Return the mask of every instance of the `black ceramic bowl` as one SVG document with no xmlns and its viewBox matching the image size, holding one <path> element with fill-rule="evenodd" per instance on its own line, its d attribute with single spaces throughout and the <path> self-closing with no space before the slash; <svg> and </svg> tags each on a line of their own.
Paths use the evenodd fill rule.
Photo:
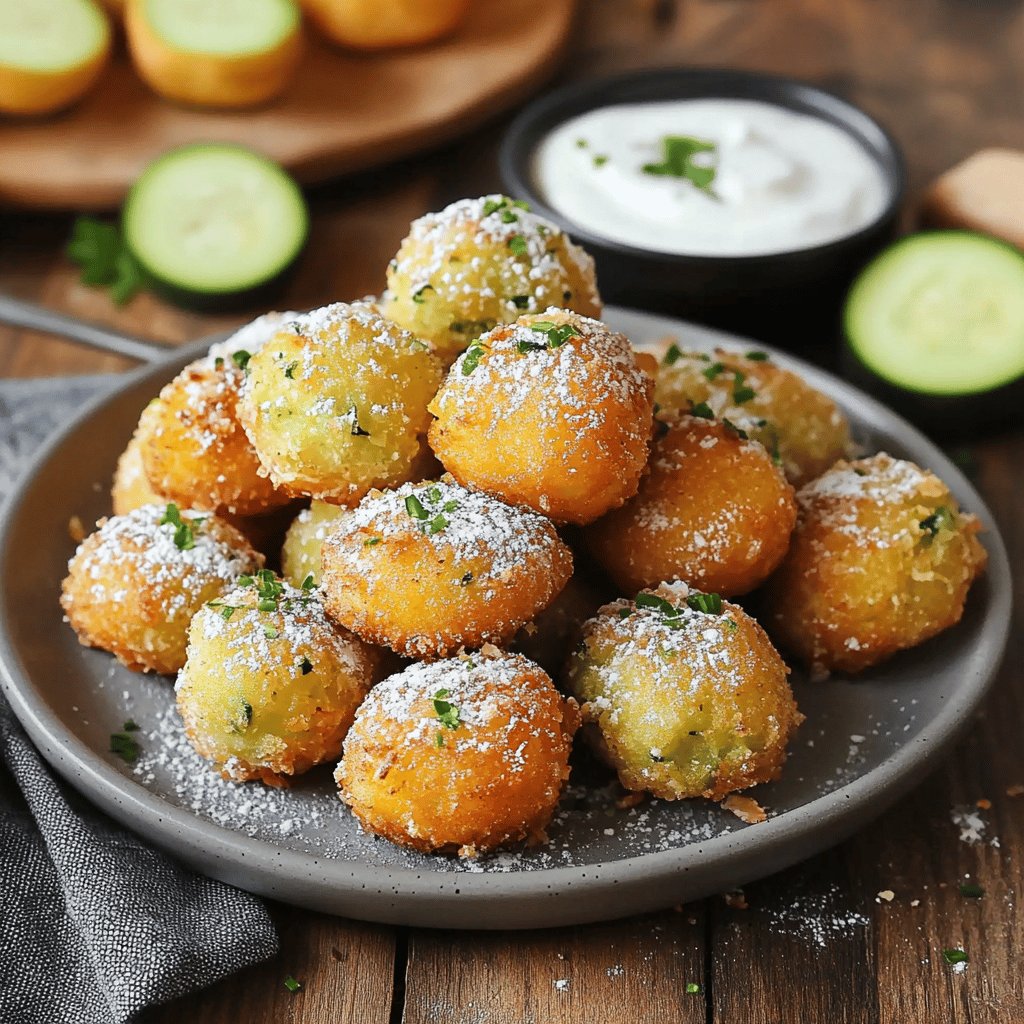
<svg viewBox="0 0 1024 1024">
<path fill-rule="evenodd" d="M 834 336 L 841 301 L 855 273 L 895 235 L 906 182 L 904 161 L 896 142 L 873 118 L 837 96 L 798 80 L 732 69 L 663 69 L 573 84 L 542 97 L 524 109 L 510 126 L 502 145 L 500 160 L 505 186 L 513 196 L 529 201 L 532 208 L 564 228 L 596 258 L 601 292 L 606 301 L 666 312 L 792 347 L 812 348 Z M 625 103 L 708 97 L 757 100 L 818 117 L 850 133 L 880 165 L 890 193 L 882 213 L 864 228 L 831 243 L 769 255 L 717 256 L 665 254 L 624 244 L 588 232 L 545 203 L 532 171 L 536 148 L 549 131 L 566 120 L 596 108 Z"/>
</svg>

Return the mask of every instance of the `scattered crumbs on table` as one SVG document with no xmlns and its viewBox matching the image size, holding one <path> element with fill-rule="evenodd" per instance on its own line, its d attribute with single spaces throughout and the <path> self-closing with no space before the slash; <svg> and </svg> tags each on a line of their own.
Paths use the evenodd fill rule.
<svg viewBox="0 0 1024 1024">
<path fill-rule="evenodd" d="M 700 993 L 701 989 L 700 984 L 693 982 L 687 982 L 685 988 L 686 994 L 696 994 Z"/>
<path fill-rule="evenodd" d="M 1007 796 L 1014 798 L 1024 795 L 1024 784 L 1020 783 L 1016 783 L 1007 787 L 1005 791 Z"/>
<path fill-rule="evenodd" d="M 295 993 L 301 990 L 303 986 L 301 982 L 297 981 L 292 975 L 287 975 L 283 983 L 288 992 Z"/>
<path fill-rule="evenodd" d="M 752 797 L 736 794 L 731 794 L 722 803 L 722 807 L 747 824 L 754 824 L 761 823 L 767 820 L 767 815 L 763 807 Z"/>
<path fill-rule="evenodd" d="M 745 910 L 750 908 L 742 889 L 738 889 L 733 891 L 722 894 L 724 902 L 730 909 Z"/>
<path fill-rule="evenodd" d="M 67 530 L 69 537 L 74 543 L 79 544 L 85 539 L 87 532 L 82 520 L 78 515 L 72 515 L 68 522 Z"/>
<path fill-rule="evenodd" d="M 966 971 L 969 960 L 968 955 L 962 947 L 951 947 L 942 950 L 942 956 L 945 963 L 952 968 L 953 972 L 960 974 Z"/>
<path fill-rule="evenodd" d="M 606 969 L 606 975 L 610 978 L 622 977 L 625 973 L 624 967 L 620 964 L 616 964 Z"/>
<path fill-rule="evenodd" d="M 892 902 L 895 896 L 895 892 L 891 889 L 886 889 L 878 892 L 876 896 L 876 903 L 887 902 Z"/>
<path fill-rule="evenodd" d="M 556 979 L 553 983 L 554 990 L 561 993 L 568 991 L 570 984 L 568 979 L 562 978 L 564 979 Z"/>
<path fill-rule="evenodd" d="M 910 901 L 910 907 L 915 908 L 919 907 L 921 903 L 921 899 L 914 899 Z"/>
<path fill-rule="evenodd" d="M 994 848 L 1000 848 L 999 837 L 986 838 L 987 823 L 981 814 L 978 805 L 959 805 L 951 810 L 951 821 L 960 831 L 959 837 L 960 841 L 970 845 L 985 843 Z"/>
</svg>

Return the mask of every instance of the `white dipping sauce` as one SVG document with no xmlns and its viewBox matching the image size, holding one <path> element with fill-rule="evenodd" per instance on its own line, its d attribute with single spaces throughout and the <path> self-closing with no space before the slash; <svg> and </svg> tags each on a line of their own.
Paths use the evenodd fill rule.
<svg viewBox="0 0 1024 1024">
<path fill-rule="evenodd" d="M 725 98 L 652 102 L 599 108 L 562 123 L 543 139 L 535 155 L 535 178 L 546 203 L 589 232 L 622 243 L 663 253 L 714 256 L 742 256 L 779 253 L 830 242 L 851 234 L 871 223 L 883 210 L 890 194 L 880 166 L 850 134 L 826 121 L 767 103 Z M 691 157 L 693 167 L 714 167 L 714 178 L 704 190 L 685 177 L 644 173 L 644 165 L 664 163 L 666 136 L 684 136 L 712 143 L 714 149 Z"/>
</svg>

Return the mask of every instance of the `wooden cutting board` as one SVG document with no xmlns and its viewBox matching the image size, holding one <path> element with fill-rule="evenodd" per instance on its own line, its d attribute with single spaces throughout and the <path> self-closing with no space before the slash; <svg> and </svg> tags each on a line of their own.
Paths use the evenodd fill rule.
<svg viewBox="0 0 1024 1024">
<path fill-rule="evenodd" d="M 101 209 L 118 205 L 144 166 L 159 153 L 184 142 L 229 141 L 250 145 L 282 163 L 307 185 L 407 155 L 465 132 L 499 110 L 525 98 L 552 70 L 569 34 L 575 0 L 477 0 L 465 25 L 451 38 L 417 49 L 364 55 L 331 48 L 307 26 L 307 50 L 298 73 L 285 94 L 266 108 L 243 112 L 205 111 L 177 106 L 155 96 L 136 75 L 123 48 L 116 54 L 96 88 L 79 104 L 64 114 L 41 120 L 0 119 L 0 204 L 53 209 Z"/>
</svg>

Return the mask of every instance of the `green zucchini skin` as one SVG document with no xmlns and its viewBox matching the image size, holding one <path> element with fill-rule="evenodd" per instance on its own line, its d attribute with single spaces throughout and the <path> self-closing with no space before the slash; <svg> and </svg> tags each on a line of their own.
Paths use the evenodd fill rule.
<svg viewBox="0 0 1024 1024">
<path fill-rule="evenodd" d="M 1024 341 L 1024 324 L 1020 323 L 1020 296 L 1024 294 L 1024 253 L 1008 243 L 968 231 L 933 231 L 906 236 L 891 245 L 866 266 L 850 288 L 842 312 L 841 370 L 847 378 L 932 434 L 952 439 L 982 429 L 1024 424 L 1024 377 L 1020 355 Z M 922 324 L 921 336 L 910 326 L 902 329 L 882 315 L 908 293 L 904 290 L 916 279 L 905 272 L 923 257 L 949 275 L 938 282 L 951 288 L 967 284 L 968 291 L 951 291 L 955 302 L 944 311 L 954 316 L 960 312 L 955 298 L 969 294 L 971 282 L 978 288 L 978 272 L 992 267 L 1006 301 L 999 306 L 1011 328 L 1001 339 L 1007 372 L 999 372 L 999 355 L 985 354 L 983 366 L 992 383 L 987 389 L 977 378 L 978 364 L 966 340 L 962 352 L 955 350 L 956 360 L 962 355 L 965 377 L 973 368 L 975 380 L 959 389 L 947 376 L 944 386 L 929 388 L 923 373 L 921 387 L 914 387 L 908 368 L 915 360 L 929 359 L 927 333 L 936 322 Z M 863 335 L 874 327 L 881 332 L 866 342 Z M 948 365 L 951 349 L 947 343 L 942 357 Z M 862 348 L 872 352 L 870 360 Z M 970 306 L 969 296 L 962 305 Z"/>
<path fill-rule="evenodd" d="M 234 144 L 198 143 L 180 147 L 160 156 L 145 169 L 130 192 L 122 210 L 122 229 L 125 243 L 144 272 L 152 291 L 176 306 L 201 312 L 230 311 L 272 303 L 290 279 L 309 238 L 309 210 L 298 184 L 280 167 L 256 152 Z M 261 173 L 264 200 L 278 201 L 291 226 L 283 245 L 277 237 L 261 239 L 268 255 L 261 272 L 238 277 L 229 284 L 223 285 L 184 281 L 156 264 L 143 209 L 147 203 L 160 202 L 163 183 L 160 179 L 161 170 L 173 161 L 188 172 L 188 163 L 192 162 L 202 174 L 202 165 L 207 157 L 218 158 L 225 156 Z M 174 203 L 173 189 L 166 195 L 167 203 Z"/>
</svg>

